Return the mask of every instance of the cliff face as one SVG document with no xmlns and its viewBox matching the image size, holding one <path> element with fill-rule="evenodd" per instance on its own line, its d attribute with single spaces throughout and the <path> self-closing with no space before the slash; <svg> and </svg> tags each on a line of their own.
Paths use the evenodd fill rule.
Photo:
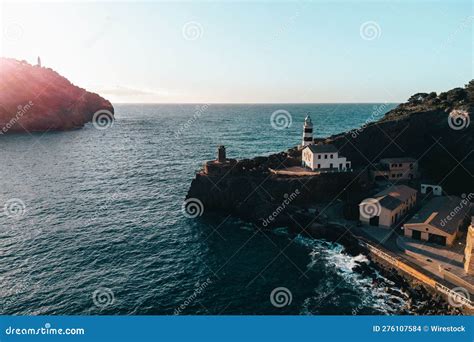
<svg viewBox="0 0 474 342">
<path fill-rule="evenodd" d="M 355 167 L 369 167 L 382 158 L 408 156 L 418 159 L 422 177 L 442 185 L 448 193 L 458 194 L 474 192 L 474 123 L 469 122 L 474 116 L 474 79 L 464 88 L 458 88 L 436 95 L 436 93 L 421 93 L 413 95 L 407 102 L 388 112 L 383 118 L 360 129 L 330 137 L 324 142 L 334 144 L 339 148 L 342 154 L 350 159 Z"/>
<path fill-rule="evenodd" d="M 382 158 L 393 157 L 413 157 L 418 159 L 422 177 L 442 185 L 445 191 L 454 194 L 474 192 L 474 124 L 470 124 L 469 119 L 473 117 L 474 99 L 474 81 L 464 88 L 457 88 L 439 95 L 422 93 L 413 95 L 408 101 L 389 112 L 379 121 L 365 125 L 359 129 L 322 139 L 322 143 L 331 143 L 337 146 L 342 154 L 352 161 L 355 172 L 351 173 L 324 174 L 312 177 L 291 177 L 277 176 L 270 173 L 268 168 L 278 168 L 301 165 L 301 152 L 296 149 L 267 157 L 258 157 L 250 160 L 234 161 L 224 165 L 212 164 L 207 167 L 207 172 L 197 174 L 190 187 L 187 198 L 197 198 L 202 202 L 205 211 L 221 211 L 264 226 L 276 226 L 280 225 L 303 226 L 316 215 L 310 215 L 300 208 L 309 202 L 330 201 L 336 197 L 357 209 L 357 204 L 367 193 L 371 186 L 368 176 L 368 170 Z M 454 111 L 463 114 L 459 117 L 449 115 Z M 276 219 L 264 221 L 277 212 Z M 371 119 L 371 113 L 367 113 L 367 118 Z M 350 211 L 345 214 L 351 216 Z"/>
<path fill-rule="evenodd" d="M 35 66 L 12 59 L 0 58 L 0 135 L 13 132 L 59 130 L 67 130 L 81 127 L 86 123 L 92 121 L 94 113 L 100 110 L 109 111 L 113 116 L 114 110 L 110 102 L 104 99 L 95 93 L 91 93 L 70 83 L 68 80 L 49 68 Z"/>
</svg>

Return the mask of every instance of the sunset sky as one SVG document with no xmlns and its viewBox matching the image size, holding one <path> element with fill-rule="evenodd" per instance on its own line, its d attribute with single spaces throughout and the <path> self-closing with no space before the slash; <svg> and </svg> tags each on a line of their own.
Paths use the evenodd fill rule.
<svg viewBox="0 0 474 342">
<path fill-rule="evenodd" d="M 442 1 L 358 2 L 353 1 L 311 2 L 199 2 L 180 3 L 150 2 L 102 2 L 2 3 L 0 55 L 35 62 L 40 55 L 44 66 L 51 67 L 79 86 L 99 93 L 113 102 L 200 102 L 204 103 L 335 102 L 400 102 L 419 91 L 442 91 L 463 85 L 473 78 L 473 30 L 474 16 L 471 1 Z"/>
</svg>

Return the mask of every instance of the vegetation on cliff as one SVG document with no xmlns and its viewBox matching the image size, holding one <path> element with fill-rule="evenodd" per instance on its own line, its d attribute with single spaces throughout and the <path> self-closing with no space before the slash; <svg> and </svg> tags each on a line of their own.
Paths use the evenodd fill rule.
<svg viewBox="0 0 474 342">
<path fill-rule="evenodd" d="M 114 109 L 110 102 L 95 94 L 74 85 L 65 78 L 51 69 L 38 66 L 33 66 L 24 61 L 6 58 L 0 58 L 0 134 L 29 131 L 67 130 L 81 127 L 86 123 L 92 121 L 94 114 L 99 111 L 106 111 L 113 115 Z"/>
<path fill-rule="evenodd" d="M 384 115 L 380 120 L 360 129 L 330 137 L 324 142 L 335 144 L 340 150 L 342 155 L 347 156 L 355 167 L 371 167 L 382 158 L 406 156 L 416 158 L 419 162 L 422 178 L 441 185 L 448 193 L 459 194 L 474 191 L 474 182 L 472 174 L 474 167 L 474 124 L 469 123 L 474 111 L 474 81 L 470 81 L 464 88 L 456 88 L 438 95 L 434 93 L 419 93 L 411 96 L 407 102 L 398 106 Z"/>
</svg>

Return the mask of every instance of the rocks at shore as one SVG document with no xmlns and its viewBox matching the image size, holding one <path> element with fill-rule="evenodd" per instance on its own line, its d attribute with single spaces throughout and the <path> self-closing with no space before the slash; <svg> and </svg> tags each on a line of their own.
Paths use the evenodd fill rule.
<svg viewBox="0 0 474 342">
<path fill-rule="evenodd" d="M 72 84 L 66 79 L 51 69 L 38 66 L 33 66 L 25 62 L 7 58 L 0 58 L 0 135 L 15 132 L 32 132 L 54 130 L 68 130 L 82 127 L 86 123 L 92 121 L 94 113 L 101 111 L 107 115 L 109 120 L 113 119 L 114 108 L 111 103 L 98 95 L 87 91 Z"/>
</svg>

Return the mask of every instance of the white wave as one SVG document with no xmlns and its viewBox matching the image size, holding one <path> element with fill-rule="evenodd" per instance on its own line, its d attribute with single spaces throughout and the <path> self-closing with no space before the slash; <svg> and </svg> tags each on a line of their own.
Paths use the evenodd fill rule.
<svg viewBox="0 0 474 342">
<path fill-rule="evenodd" d="M 300 244 L 311 249 L 309 254 L 310 260 L 306 268 L 309 270 L 322 261 L 325 263 L 330 271 L 335 273 L 337 277 L 341 278 L 341 284 L 328 283 L 315 289 L 315 296 L 305 299 L 301 312 L 303 314 L 311 314 L 311 304 L 317 304 L 323 300 L 330 300 L 337 301 L 337 288 L 352 287 L 357 291 L 359 300 L 357 307 L 353 308 L 352 312 L 356 314 L 365 308 L 373 308 L 385 314 L 396 314 L 405 306 L 407 297 L 405 293 L 398 288 L 394 282 L 384 277 L 375 268 L 373 277 L 363 275 L 355 271 L 354 268 L 363 264 L 370 265 L 370 262 L 366 256 L 361 254 L 354 256 L 344 253 L 344 247 L 340 244 L 321 240 L 317 240 L 300 236 L 296 236 L 295 241 Z"/>
</svg>

